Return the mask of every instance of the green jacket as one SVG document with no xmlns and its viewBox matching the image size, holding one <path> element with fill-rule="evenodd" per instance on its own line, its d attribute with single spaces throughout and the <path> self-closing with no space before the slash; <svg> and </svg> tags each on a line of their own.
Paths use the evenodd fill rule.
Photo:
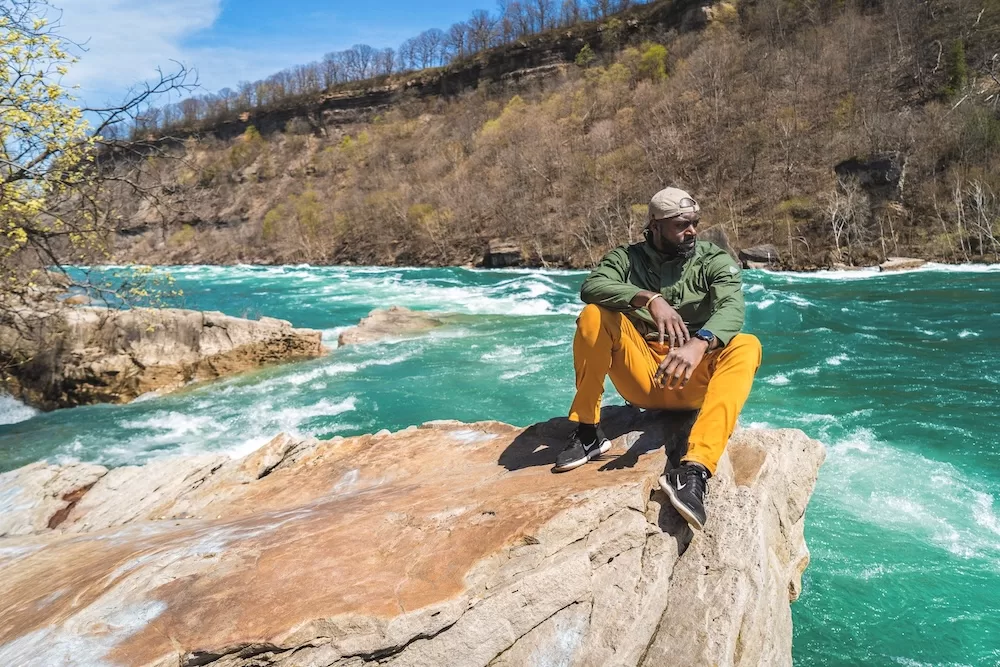
<svg viewBox="0 0 1000 667">
<path fill-rule="evenodd" d="M 658 333 L 646 308 L 633 308 L 630 302 L 640 291 L 647 290 L 661 293 L 670 305 L 676 309 L 692 333 L 703 328 L 712 332 L 724 346 L 742 329 L 745 311 L 740 268 L 731 256 L 713 243 L 699 240 L 692 258 L 668 258 L 647 242 L 618 247 L 608 253 L 586 279 L 581 287 L 581 298 L 584 302 L 624 313 L 644 337 L 651 338 Z"/>
</svg>

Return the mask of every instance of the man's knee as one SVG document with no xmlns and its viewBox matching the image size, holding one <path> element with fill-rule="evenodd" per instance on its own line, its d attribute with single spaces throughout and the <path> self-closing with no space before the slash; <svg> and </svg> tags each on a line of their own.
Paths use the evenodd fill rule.
<svg viewBox="0 0 1000 667">
<path fill-rule="evenodd" d="M 577 327 L 578 335 L 589 341 L 594 342 L 608 317 L 619 316 L 620 318 L 620 313 L 607 310 L 595 304 L 587 304 L 580 314 L 577 320 Z"/>
<path fill-rule="evenodd" d="M 726 347 L 730 356 L 736 357 L 742 360 L 751 360 L 755 368 L 759 367 L 762 357 L 762 346 L 759 340 L 755 335 L 746 333 L 738 333 L 730 342 Z"/>
</svg>

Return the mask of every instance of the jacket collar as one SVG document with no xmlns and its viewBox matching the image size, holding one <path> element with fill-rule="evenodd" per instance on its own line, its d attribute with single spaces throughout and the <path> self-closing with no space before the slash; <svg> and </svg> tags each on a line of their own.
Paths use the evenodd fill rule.
<svg viewBox="0 0 1000 667">
<path fill-rule="evenodd" d="M 673 256 L 663 253 L 656 249 L 653 243 L 650 239 L 646 239 L 641 244 L 644 252 L 650 260 L 656 266 L 660 266 L 667 263 L 678 263 L 683 265 L 689 260 L 694 259 L 698 254 L 698 250 L 697 241 L 695 252 L 691 257 L 686 258 L 678 256 Z"/>
</svg>

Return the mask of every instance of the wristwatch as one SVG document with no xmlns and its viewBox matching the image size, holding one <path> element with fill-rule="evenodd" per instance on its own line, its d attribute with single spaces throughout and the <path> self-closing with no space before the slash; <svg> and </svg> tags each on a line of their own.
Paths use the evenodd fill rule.
<svg viewBox="0 0 1000 667">
<path fill-rule="evenodd" d="M 716 337 L 712 332 L 704 328 L 697 331 L 692 336 L 704 341 L 708 344 L 708 349 L 711 349 L 715 341 Z"/>
</svg>

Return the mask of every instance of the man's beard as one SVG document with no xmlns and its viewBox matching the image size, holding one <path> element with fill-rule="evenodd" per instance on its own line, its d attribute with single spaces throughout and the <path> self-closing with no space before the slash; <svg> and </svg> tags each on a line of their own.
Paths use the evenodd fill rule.
<svg viewBox="0 0 1000 667">
<path fill-rule="evenodd" d="M 696 239 L 692 239 L 689 241 L 683 242 L 679 244 L 668 244 L 665 254 L 669 257 L 683 258 L 686 259 L 690 258 L 694 255 L 696 247 Z"/>
</svg>

